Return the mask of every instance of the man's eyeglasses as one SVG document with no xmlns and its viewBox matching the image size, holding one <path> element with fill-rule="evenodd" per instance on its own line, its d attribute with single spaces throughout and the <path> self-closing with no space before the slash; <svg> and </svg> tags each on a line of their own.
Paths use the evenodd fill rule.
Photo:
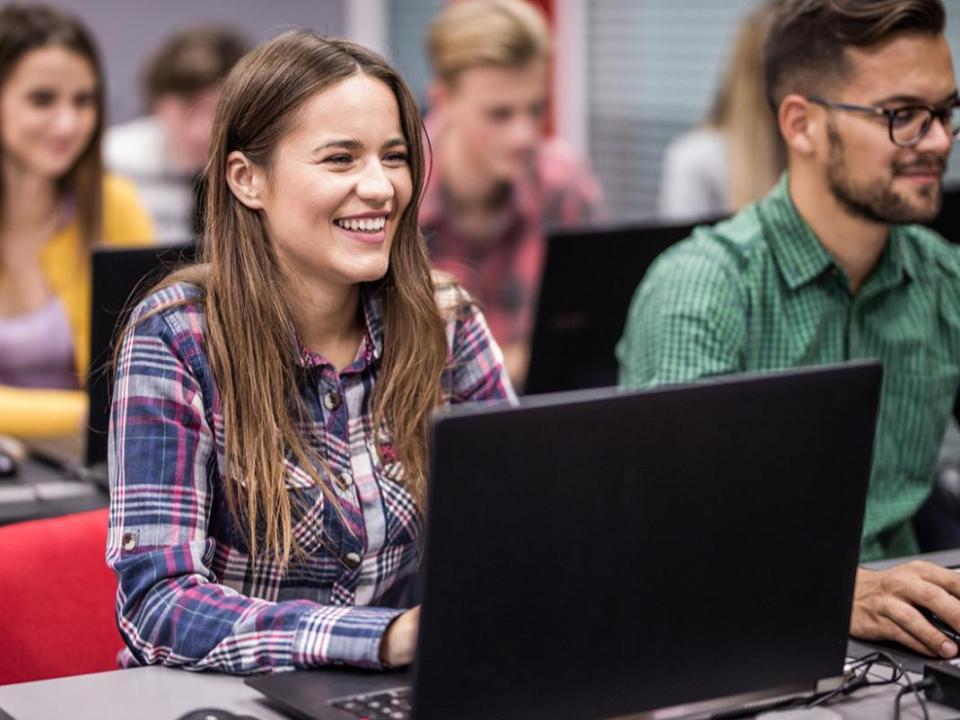
<svg viewBox="0 0 960 720">
<path fill-rule="evenodd" d="M 908 105 L 891 109 L 832 102 L 815 95 L 807 97 L 809 101 L 831 109 L 868 114 L 887 118 L 890 140 L 899 147 L 912 147 L 918 144 L 928 132 L 935 118 L 939 120 L 947 134 L 956 141 L 960 132 L 960 101 L 956 100 L 947 105 L 938 108 L 922 105 Z"/>
</svg>

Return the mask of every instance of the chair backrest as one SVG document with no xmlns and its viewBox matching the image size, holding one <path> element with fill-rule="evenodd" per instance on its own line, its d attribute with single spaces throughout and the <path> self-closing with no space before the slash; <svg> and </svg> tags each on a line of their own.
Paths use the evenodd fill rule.
<svg viewBox="0 0 960 720">
<path fill-rule="evenodd" d="M 0 527 L 0 685 L 117 669 L 116 657 L 123 644 L 117 628 L 114 609 L 117 580 L 104 560 L 108 518 L 107 508 L 67 516 L 26 522 Z"/>
</svg>

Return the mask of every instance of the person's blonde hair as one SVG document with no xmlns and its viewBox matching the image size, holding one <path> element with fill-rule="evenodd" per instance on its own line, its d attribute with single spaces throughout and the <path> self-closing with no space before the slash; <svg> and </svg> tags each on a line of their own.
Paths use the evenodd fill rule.
<svg viewBox="0 0 960 720">
<path fill-rule="evenodd" d="M 460 0 L 445 7 L 433 20 L 427 33 L 427 53 L 435 76 L 447 84 L 454 84 L 460 73 L 467 69 L 478 66 L 494 66 L 506 68 L 519 68 L 534 60 L 546 59 L 550 54 L 551 42 L 549 28 L 541 9 L 524 0 Z"/>
<path fill-rule="evenodd" d="M 727 194 L 729 209 L 734 212 L 766 195 L 776 182 L 785 167 L 785 153 L 776 120 L 767 102 L 764 84 L 764 41 L 781 0 L 767 0 L 745 18 L 741 26 L 728 63 L 724 79 L 708 117 L 708 124 L 723 132 L 727 140 Z"/>
<path fill-rule="evenodd" d="M 220 395 L 224 422 L 224 468 L 228 506 L 246 538 L 253 563 L 264 551 L 285 568 L 300 550 L 293 535 L 293 510 L 297 502 L 285 485 L 285 457 L 289 457 L 310 475 L 328 501 L 340 510 L 322 459 L 301 434 L 301 424 L 310 417 L 298 390 L 302 375 L 292 313 L 280 289 L 285 286 L 278 257 L 266 231 L 263 215 L 239 202 L 226 183 L 227 155 L 238 149 L 257 165 L 268 166 L 278 145 L 307 101 L 335 84 L 361 73 L 386 83 L 397 99 L 404 138 L 408 144 L 413 194 L 398 223 L 386 275 L 374 285 L 383 302 L 383 349 L 372 401 L 374 440 L 379 451 L 381 427 L 389 430 L 403 468 L 403 479 L 420 509 L 424 506 L 429 415 L 439 402 L 447 349 L 444 323 L 437 306 L 426 248 L 416 220 L 425 172 L 421 120 L 414 96 L 397 72 L 378 55 L 350 41 L 324 38 L 306 31 L 289 31 L 250 53 L 237 64 L 224 81 L 214 121 L 210 159 L 206 173 L 207 199 L 201 263 L 168 276 L 160 287 L 188 281 L 201 287 L 206 320 L 205 347 Z"/>
</svg>

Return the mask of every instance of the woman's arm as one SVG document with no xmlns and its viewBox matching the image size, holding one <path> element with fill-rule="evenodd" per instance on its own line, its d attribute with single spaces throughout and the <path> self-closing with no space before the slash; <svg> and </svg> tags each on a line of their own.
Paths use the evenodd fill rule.
<svg viewBox="0 0 960 720">
<path fill-rule="evenodd" d="M 195 328 L 175 320 L 190 316 L 181 312 L 170 318 L 159 314 L 139 323 L 123 342 L 118 363 L 110 433 L 111 515 L 106 559 L 119 578 L 117 607 L 120 630 L 132 654 L 142 664 L 158 663 L 239 673 L 340 663 L 371 667 L 380 667 L 380 643 L 387 625 L 403 611 L 385 608 L 322 605 L 308 600 L 275 602 L 251 597 L 221 584 L 211 568 L 218 543 L 207 531 L 216 499 L 210 478 L 215 462 L 215 443 L 199 379 L 200 351 Z M 253 580 L 262 578 L 267 589 L 275 584 L 276 568 L 266 559 Z"/>
</svg>

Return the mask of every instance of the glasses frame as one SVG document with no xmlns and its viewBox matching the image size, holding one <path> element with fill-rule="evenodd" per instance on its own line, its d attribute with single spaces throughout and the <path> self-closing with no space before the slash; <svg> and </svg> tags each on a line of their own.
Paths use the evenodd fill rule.
<svg viewBox="0 0 960 720">
<path fill-rule="evenodd" d="M 817 95 L 809 95 L 806 100 L 827 108 L 870 115 L 886 118 L 888 127 L 888 135 L 891 142 L 898 147 L 907 148 L 914 147 L 920 143 L 932 127 L 934 119 L 939 120 L 947 135 L 951 137 L 953 142 L 957 142 L 960 137 L 960 123 L 948 130 L 947 126 L 948 120 L 960 103 L 960 99 L 955 99 L 940 107 L 936 107 L 920 104 L 911 104 L 892 109 L 882 108 L 829 101 Z M 894 136 L 894 124 L 897 114 L 905 110 L 924 110 L 927 114 L 927 119 L 918 134 L 913 140 L 906 142 L 898 142 Z"/>
</svg>

